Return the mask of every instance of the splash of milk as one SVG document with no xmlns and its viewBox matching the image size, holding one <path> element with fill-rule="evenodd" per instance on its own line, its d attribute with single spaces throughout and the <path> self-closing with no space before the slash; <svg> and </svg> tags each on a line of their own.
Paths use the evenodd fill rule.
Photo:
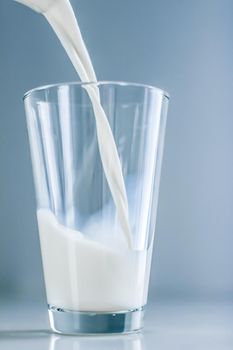
<svg viewBox="0 0 233 350">
<path fill-rule="evenodd" d="M 97 82 L 96 76 L 87 50 L 84 42 L 75 16 L 69 0 L 15 0 L 44 15 L 56 34 L 64 48 L 76 70 L 82 82 Z M 101 105 L 100 99 L 99 90 L 97 85 L 86 85 L 86 89 L 91 101 L 93 108 L 95 117 L 98 142 L 101 159 L 104 171 L 116 208 L 121 226 L 127 242 L 128 246 L 132 248 L 132 236 L 129 223 L 128 210 L 128 203 L 124 180 L 120 162 L 115 142 L 107 117 Z"/>
</svg>

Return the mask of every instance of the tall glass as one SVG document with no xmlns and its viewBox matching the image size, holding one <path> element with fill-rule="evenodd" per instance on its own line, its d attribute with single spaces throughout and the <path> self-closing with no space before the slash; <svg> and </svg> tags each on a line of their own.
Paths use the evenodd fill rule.
<svg viewBox="0 0 233 350">
<path fill-rule="evenodd" d="M 123 171 L 129 206 L 129 217 L 133 243 L 131 249 L 126 245 L 110 190 L 107 183 L 100 157 L 97 139 L 95 119 L 91 102 L 86 87 L 94 84 L 72 83 L 46 86 L 29 91 L 24 97 L 37 201 L 37 214 L 48 308 L 51 326 L 54 331 L 62 333 L 125 333 L 142 329 L 144 310 L 146 305 L 154 234 L 155 228 L 160 175 L 168 102 L 168 95 L 158 88 L 136 84 L 109 82 L 99 82 L 98 86 L 102 105 L 106 113 L 115 140 Z"/>
</svg>

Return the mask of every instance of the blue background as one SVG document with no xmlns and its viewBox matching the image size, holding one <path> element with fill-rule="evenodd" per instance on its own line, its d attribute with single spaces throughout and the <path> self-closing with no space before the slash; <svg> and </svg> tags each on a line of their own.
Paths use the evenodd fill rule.
<svg viewBox="0 0 233 350">
<path fill-rule="evenodd" d="M 229 0 L 150 0 L 144 1 L 126 0 L 72 0 L 74 7 L 99 80 L 121 80 L 145 83 L 165 88 L 171 94 L 162 174 L 157 227 L 150 288 L 150 299 L 166 296 L 189 298 L 227 298 L 233 293 L 233 215 L 233 163 L 232 159 L 233 139 L 232 135 L 233 127 L 233 48 L 232 44 L 233 30 L 233 2 Z M 35 213 L 35 199 L 22 95 L 29 89 L 49 83 L 77 80 L 77 76 L 57 39 L 43 17 L 11 0 L 0 0 L 0 296 L 18 299 L 45 300 L 41 263 Z"/>
</svg>

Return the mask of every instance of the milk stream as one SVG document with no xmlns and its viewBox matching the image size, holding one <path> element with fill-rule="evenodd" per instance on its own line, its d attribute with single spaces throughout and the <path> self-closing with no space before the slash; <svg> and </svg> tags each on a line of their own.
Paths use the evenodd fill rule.
<svg viewBox="0 0 233 350">
<path fill-rule="evenodd" d="M 87 50 L 84 42 L 75 16 L 69 0 L 15 0 L 44 15 L 56 34 L 64 48 L 76 70 L 82 82 L 97 82 L 96 76 Z M 106 178 L 117 210 L 119 221 L 126 239 L 129 248 L 132 248 L 132 236 L 129 222 L 128 209 L 128 203 L 124 180 L 119 157 L 113 135 L 106 115 L 101 105 L 98 86 L 88 85 L 85 87 L 90 99 L 93 107 L 96 123 L 97 136 L 101 160 Z"/>
<path fill-rule="evenodd" d="M 105 223 L 105 228 L 98 224 L 98 216 L 91 217 L 84 233 L 68 228 L 61 224 L 50 209 L 39 209 L 37 213 L 47 297 L 49 304 L 69 310 L 90 311 L 120 311 L 136 309 L 146 304 L 152 246 L 148 249 L 137 251 L 132 249 L 132 239 L 128 216 L 128 201 L 120 162 L 112 132 L 104 111 L 101 105 L 98 85 L 85 85 L 92 104 L 95 117 L 99 149 L 103 167 L 116 208 L 124 236 L 119 235 L 114 238 L 108 234 L 112 227 L 112 222 Z M 15 0 L 43 14 L 49 22 L 62 44 L 80 77 L 83 82 L 96 82 L 96 76 L 69 0 Z"/>
</svg>

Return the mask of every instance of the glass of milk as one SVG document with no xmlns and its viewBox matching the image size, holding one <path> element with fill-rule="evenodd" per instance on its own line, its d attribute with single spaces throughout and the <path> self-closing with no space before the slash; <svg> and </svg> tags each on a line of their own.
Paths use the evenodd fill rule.
<svg viewBox="0 0 233 350">
<path fill-rule="evenodd" d="M 150 86 L 118 82 L 100 82 L 98 83 L 67 83 L 36 88 L 25 94 L 24 100 L 25 104 L 37 202 L 37 216 L 50 323 L 53 330 L 60 333 L 74 334 L 127 333 L 140 330 L 143 326 L 143 319 L 147 298 L 153 242 L 155 230 L 158 195 L 167 110 L 169 97 L 163 90 Z M 91 100 L 91 92 L 99 94 L 101 105 L 107 117 L 114 138 L 116 149 L 110 143 L 104 125 L 96 122 L 98 111 Z M 115 151 L 119 156 L 123 177 L 121 179 L 116 170 L 116 156 Z M 128 220 L 129 229 L 126 236 L 124 220 Z M 119 184 L 125 184 L 126 194 L 125 198 L 122 188 Z"/>
</svg>

